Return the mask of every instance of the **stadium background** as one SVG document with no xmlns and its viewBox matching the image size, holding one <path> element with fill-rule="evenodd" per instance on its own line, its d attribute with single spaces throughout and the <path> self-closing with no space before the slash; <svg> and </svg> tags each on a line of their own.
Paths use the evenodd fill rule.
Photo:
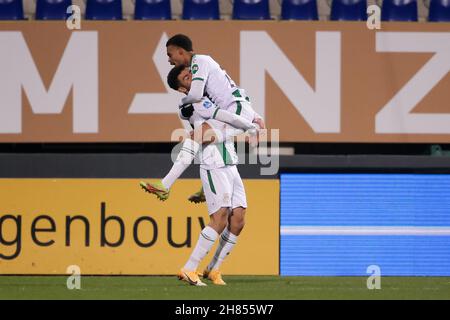
<svg viewBox="0 0 450 320">
<path fill-rule="evenodd" d="M 240 168 L 248 193 L 249 205 L 247 225 L 236 249 L 222 268 L 227 275 L 333 276 L 367 276 L 367 266 L 378 265 L 385 276 L 450 276 L 450 135 L 450 98 L 448 70 L 439 78 L 421 73 L 425 83 L 432 83 L 410 113 L 436 114 L 431 120 L 407 120 L 409 110 L 392 114 L 390 130 L 376 124 L 375 116 L 438 52 L 442 69 L 448 68 L 450 24 L 428 22 L 430 2 L 417 1 L 417 18 L 406 10 L 392 20 L 418 20 L 407 22 L 382 22 L 382 31 L 368 30 L 361 10 L 349 21 L 330 21 L 331 2 L 317 1 L 318 21 L 281 21 L 281 4 L 270 0 L 270 21 L 239 21 L 233 18 L 233 3 L 220 0 L 220 21 L 184 21 L 181 1 L 171 1 L 173 21 L 137 21 L 133 19 L 134 1 L 122 1 L 121 14 L 125 21 L 90 21 L 85 18 L 85 1 L 72 1 L 81 6 L 83 18 L 81 30 L 67 30 L 64 21 L 38 21 L 35 16 L 35 1 L 24 0 L 24 15 L 32 21 L 0 21 L 0 65 L 7 72 L 0 72 L 1 93 L 0 146 L 1 244 L 0 273 L 4 275 L 62 275 L 69 265 L 79 265 L 84 274 L 109 275 L 173 275 L 187 257 L 201 227 L 207 220 L 206 207 L 190 204 L 184 199 L 198 188 L 198 166 L 191 166 L 174 188 L 168 203 L 161 203 L 138 190 L 138 180 L 161 178 L 171 165 L 170 153 L 175 143 L 170 141 L 171 131 L 182 126 L 176 115 L 176 94 L 167 94 L 163 74 L 169 68 L 164 51 L 158 51 L 167 36 L 181 32 L 192 36 L 196 52 L 211 54 L 250 95 L 257 110 L 264 113 L 269 127 L 281 130 L 279 148 L 271 151 L 280 154 L 279 170 L 275 175 L 263 176 L 259 172 L 264 165 L 242 164 Z M 84 33 L 96 36 L 86 41 L 87 52 L 93 60 L 75 55 L 70 63 L 78 62 L 77 68 L 60 71 L 75 87 L 63 87 L 63 100 L 51 100 L 54 108 L 46 111 L 34 70 L 21 66 L 28 51 L 44 86 L 48 90 L 69 42 Z M 394 43 L 387 41 L 383 49 L 378 48 L 379 34 L 387 31 L 411 36 L 409 43 L 420 42 L 415 49 L 386 53 Z M 99 99 L 83 100 L 98 106 L 98 113 L 76 104 L 76 99 L 92 89 Z M 145 101 L 159 103 L 155 105 L 141 103 L 142 111 L 130 112 L 133 99 L 140 93 L 154 94 Z M 289 64 L 265 55 L 261 48 L 279 48 Z M 123 231 L 117 219 L 102 228 L 101 212 L 123 220 Z M 97 62 L 98 73 L 82 69 L 84 60 Z M 406 99 L 396 103 L 407 109 L 414 101 Z M 102 244 L 102 230 L 109 242 L 117 246 Z M 93 40 L 98 51 L 89 51 L 89 41 Z M 277 69 L 288 70 L 284 82 Z M 68 216 L 80 218 L 69 225 L 66 220 Z M 80 68 L 81 82 L 72 76 Z M 142 216 L 149 217 L 136 226 L 136 221 Z M 14 50 L 4 44 L 18 43 Z M 239 154 L 243 162 L 249 154 Z M 39 93 L 33 97 L 29 92 L 34 90 Z M 32 80 L 26 81 L 27 71 Z"/>
</svg>

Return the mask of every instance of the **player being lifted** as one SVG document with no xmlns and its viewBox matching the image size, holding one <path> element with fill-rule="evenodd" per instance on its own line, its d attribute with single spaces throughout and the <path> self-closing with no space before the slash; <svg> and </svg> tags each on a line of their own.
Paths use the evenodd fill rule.
<svg viewBox="0 0 450 320">
<path fill-rule="evenodd" d="M 188 261 L 178 273 L 178 278 L 196 286 L 204 286 L 197 273 L 197 267 L 211 249 L 220 234 L 219 244 L 212 260 L 203 273 L 203 277 L 211 280 L 215 285 L 225 285 L 220 272 L 219 268 L 223 261 L 229 254 L 235 245 L 238 237 L 244 226 L 244 217 L 247 204 L 244 186 L 236 166 L 238 159 L 234 146 L 234 141 L 228 138 L 224 143 L 210 143 L 199 152 L 200 162 L 200 175 L 210 217 L 210 223 L 202 230 L 196 245 Z M 181 110 L 183 119 L 188 119 L 195 131 L 201 128 L 206 122 L 213 132 L 214 140 L 224 136 L 223 129 L 224 123 L 211 118 L 211 114 L 222 112 L 208 98 L 203 97 L 200 102 L 195 102 L 189 107 L 185 107 Z M 191 81 L 192 76 L 187 67 L 179 66 L 172 69 L 168 76 L 169 87 L 187 94 Z M 231 115 L 235 124 L 245 125 L 252 129 L 251 123 L 237 115 Z M 174 165 L 185 156 L 190 160 L 192 154 L 184 149 L 186 147 L 184 143 Z M 243 132 L 243 130 L 230 130 L 235 133 Z M 147 184 L 142 183 L 143 187 L 148 189 Z"/>
<path fill-rule="evenodd" d="M 255 112 L 251 106 L 250 100 L 246 95 L 243 89 L 237 87 L 235 83 L 223 69 L 210 56 L 204 55 L 198 55 L 193 52 L 192 42 L 186 35 L 178 34 L 168 40 L 166 44 L 167 52 L 169 59 L 169 63 L 177 67 L 184 66 L 188 66 L 191 72 L 192 83 L 184 88 L 188 91 L 186 97 L 182 98 L 181 112 L 185 108 L 182 107 L 194 102 L 199 102 L 205 95 L 218 107 L 211 115 L 212 118 L 225 122 L 242 129 L 248 129 L 241 126 L 237 126 L 231 122 L 236 119 L 231 119 L 231 114 L 238 115 L 253 123 L 256 123 L 258 128 L 265 128 L 264 120 Z M 179 156 L 183 161 L 176 161 L 170 171 L 162 180 L 155 183 L 146 183 L 142 186 L 147 191 L 156 195 L 160 200 L 166 200 L 169 195 L 169 189 L 176 180 L 186 169 L 191 163 L 203 142 L 204 134 L 194 135 L 194 139 L 187 139 L 185 140 Z M 206 122 L 201 126 L 202 132 L 209 132 L 210 127 Z M 192 199 L 195 201 L 202 198 L 202 193 L 198 191 Z M 215 142 L 225 141 L 227 137 L 220 137 Z M 181 69 L 176 69 L 180 72 L 184 71 Z M 186 72 L 183 76 L 188 76 Z"/>
</svg>

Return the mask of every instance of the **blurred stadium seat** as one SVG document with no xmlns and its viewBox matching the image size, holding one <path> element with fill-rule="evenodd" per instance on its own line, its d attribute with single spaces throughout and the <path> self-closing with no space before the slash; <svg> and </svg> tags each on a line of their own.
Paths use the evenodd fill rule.
<svg viewBox="0 0 450 320">
<path fill-rule="evenodd" d="M 121 19 L 152 20 L 186 19 L 191 20 L 216 19 L 232 19 L 255 20 L 271 19 L 276 20 L 362 20 L 366 20 L 365 6 L 376 4 L 382 8 L 382 20 L 387 21 L 427 21 L 446 22 L 450 21 L 450 0 L 308 0 L 186 0 L 186 7 L 183 0 L 26 0 L 0 0 L 0 20 L 34 19 L 39 20 L 49 20 L 62 19 L 61 12 L 59 6 L 67 8 L 66 1 L 80 7 L 82 16 L 89 20 L 112 20 Z M 206 4 L 210 5 L 218 3 L 218 18 L 215 9 L 208 12 Z"/>
<path fill-rule="evenodd" d="M 91 20 L 121 20 L 123 16 L 122 13 L 122 4 L 121 0 L 87 0 L 86 7 L 86 19 Z"/>
<path fill-rule="evenodd" d="M 232 18 L 239 20 L 270 20 L 269 0 L 235 0 L 233 4 L 233 11 Z"/>
<path fill-rule="evenodd" d="M 382 21 L 418 21 L 418 17 L 417 0 L 383 0 L 382 8 L 381 13 L 381 17 Z"/>
<path fill-rule="evenodd" d="M 431 0 L 429 9 L 429 13 L 428 20 L 434 22 L 450 22 L 450 0 Z"/>
<path fill-rule="evenodd" d="M 0 0 L 0 20 L 23 20 L 24 18 L 23 7 L 22 0 Z"/>
<path fill-rule="evenodd" d="M 317 1 L 315 0 L 283 0 L 281 7 L 281 19 L 286 20 L 318 20 L 318 16 Z"/>
<path fill-rule="evenodd" d="M 331 13 L 330 20 L 337 21 L 335 20 L 352 21 L 363 21 L 367 20 L 367 15 L 366 11 L 367 7 L 367 0 L 333 0 L 331 7 Z"/>
<path fill-rule="evenodd" d="M 36 20 L 64 20 L 70 15 L 66 13 L 68 7 L 72 5 L 72 0 L 37 0 L 36 5 Z"/>
<path fill-rule="evenodd" d="M 186 20 L 220 20 L 219 4 L 219 0 L 184 0 L 182 18 Z"/>
<path fill-rule="evenodd" d="M 171 5 L 170 0 L 136 0 L 135 7 L 135 11 L 134 18 L 137 20 L 171 20 L 172 16 L 171 15 Z"/>
</svg>

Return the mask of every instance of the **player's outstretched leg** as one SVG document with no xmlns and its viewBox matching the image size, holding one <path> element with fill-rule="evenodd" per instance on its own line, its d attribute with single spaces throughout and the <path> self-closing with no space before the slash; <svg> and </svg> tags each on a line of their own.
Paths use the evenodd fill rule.
<svg viewBox="0 0 450 320">
<path fill-rule="evenodd" d="M 156 195 L 159 200 L 164 201 L 168 199 L 170 193 L 169 189 L 165 188 L 161 181 L 158 181 L 154 183 L 149 183 L 142 181 L 141 180 L 140 185 L 145 191 L 150 193 Z"/>
<path fill-rule="evenodd" d="M 170 170 L 167 174 L 161 181 L 163 185 L 166 189 L 170 189 L 173 184 L 190 165 L 199 151 L 202 144 L 208 144 L 213 141 L 217 140 L 216 131 L 211 128 L 209 124 L 203 123 L 201 127 L 195 129 L 192 133 L 190 137 L 186 138 L 182 144 L 181 148 L 173 165 Z"/>
<path fill-rule="evenodd" d="M 202 286 L 206 285 L 200 279 L 197 272 L 198 265 L 204 258 L 212 248 L 218 236 L 223 230 L 227 224 L 228 208 L 222 206 L 218 211 L 211 215 L 211 221 L 201 232 L 196 245 L 189 259 L 182 269 L 178 272 L 178 278 L 187 282 L 192 285 L 198 286 Z"/>
<path fill-rule="evenodd" d="M 166 189 L 170 189 L 172 185 L 181 175 L 189 166 L 193 161 L 200 148 L 200 144 L 193 140 L 189 138 L 184 141 L 177 157 L 170 170 L 167 174 L 162 180 L 162 184 Z"/>
<path fill-rule="evenodd" d="M 186 169 L 190 165 L 198 151 L 199 151 L 200 145 L 196 142 L 190 139 L 186 139 L 183 143 L 180 151 L 171 169 L 167 175 L 161 180 L 154 183 L 140 182 L 141 187 L 147 192 L 151 193 L 156 195 L 159 200 L 164 201 L 168 199 L 169 195 L 169 190 L 172 185 L 176 180 Z"/>
</svg>

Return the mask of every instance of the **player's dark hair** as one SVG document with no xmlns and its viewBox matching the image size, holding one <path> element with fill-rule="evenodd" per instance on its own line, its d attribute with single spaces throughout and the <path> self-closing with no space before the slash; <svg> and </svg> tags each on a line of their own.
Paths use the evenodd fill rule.
<svg viewBox="0 0 450 320">
<path fill-rule="evenodd" d="M 182 34 L 178 34 L 173 36 L 166 42 L 166 47 L 170 46 L 171 45 L 181 48 L 189 52 L 192 51 L 193 51 L 193 45 L 191 39 L 187 36 Z"/>
<path fill-rule="evenodd" d="M 167 76 L 167 82 L 170 88 L 177 90 L 180 88 L 180 83 L 178 79 L 178 77 L 182 71 L 187 67 L 183 65 L 181 65 L 173 67 L 170 71 Z"/>
</svg>

